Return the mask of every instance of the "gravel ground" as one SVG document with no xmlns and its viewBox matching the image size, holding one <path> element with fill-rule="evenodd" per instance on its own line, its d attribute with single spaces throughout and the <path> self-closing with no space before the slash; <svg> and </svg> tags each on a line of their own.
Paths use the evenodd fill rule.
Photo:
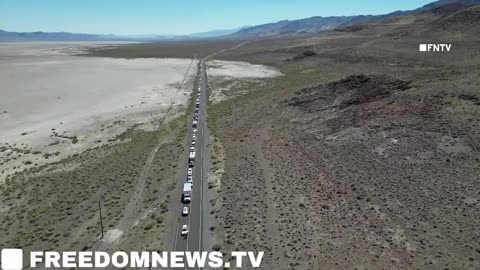
<svg viewBox="0 0 480 270">
<path fill-rule="evenodd" d="M 480 269 L 480 220 L 477 214 L 480 207 L 479 181 L 480 169 L 480 141 L 479 43 L 477 35 L 460 34 L 459 28 L 466 33 L 479 32 L 472 25 L 461 20 L 479 15 L 478 9 L 456 17 L 440 18 L 438 25 L 433 16 L 422 14 L 421 19 L 429 22 L 419 26 L 413 18 L 409 23 L 371 25 L 364 31 L 338 33 L 302 39 L 274 40 L 252 42 L 237 50 L 218 56 L 225 60 L 239 60 L 277 67 L 285 75 L 274 79 L 272 84 L 252 85 L 248 93 L 210 106 L 210 127 L 224 150 L 224 170 L 221 175 L 220 210 L 216 213 L 223 251 L 238 250 L 266 251 L 262 269 Z M 444 37 L 458 47 L 450 53 L 418 53 L 418 43 Z"/>
</svg>

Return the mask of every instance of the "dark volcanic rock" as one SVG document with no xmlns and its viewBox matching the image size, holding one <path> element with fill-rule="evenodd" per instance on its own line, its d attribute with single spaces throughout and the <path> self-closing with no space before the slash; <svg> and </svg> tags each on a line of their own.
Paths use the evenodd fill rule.
<svg viewBox="0 0 480 270">
<path fill-rule="evenodd" d="M 386 97 L 395 91 L 403 91 L 410 88 L 410 82 L 391 78 L 384 76 L 353 75 L 337 82 L 334 82 L 328 85 L 338 97 L 336 98 L 340 100 L 340 106 L 342 107 L 375 101 Z"/>
<path fill-rule="evenodd" d="M 385 98 L 389 96 L 396 91 L 402 91 L 411 88 L 411 82 L 400 80 L 385 76 L 369 76 L 361 74 L 362 75 L 352 75 L 344 79 L 324 85 L 311 88 L 306 88 L 301 90 L 298 95 L 292 98 L 288 101 L 288 105 L 299 106 L 312 110 L 317 110 L 327 106 L 333 106 L 343 108 L 350 106 L 371 102 Z"/>
<path fill-rule="evenodd" d="M 308 50 L 307 50 L 293 57 L 286 60 L 286 62 L 290 62 L 291 61 L 295 62 L 301 60 L 305 58 L 310 57 L 317 55 L 314 51 Z"/>
</svg>

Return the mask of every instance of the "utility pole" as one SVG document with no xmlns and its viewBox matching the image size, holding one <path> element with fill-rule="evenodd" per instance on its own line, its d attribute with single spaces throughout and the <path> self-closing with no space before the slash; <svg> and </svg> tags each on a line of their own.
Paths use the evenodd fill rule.
<svg viewBox="0 0 480 270">
<path fill-rule="evenodd" d="M 101 232 L 101 239 L 103 239 L 104 235 L 103 221 L 101 207 L 101 201 L 103 200 L 103 196 L 99 199 L 98 203 L 99 211 L 100 220 Z"/>
</svg>

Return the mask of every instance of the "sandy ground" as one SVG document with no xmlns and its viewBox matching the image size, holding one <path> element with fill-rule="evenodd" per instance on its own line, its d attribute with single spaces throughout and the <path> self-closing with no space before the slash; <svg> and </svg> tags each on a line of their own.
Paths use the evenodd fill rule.
<svg viewBox="0 0 480 270">
<path fill-rule="evenodd" d="M 268 79 L 283 75 L 277 68 L 264 65 L 252 64 L 247 62 L 237 61 L 212 60 L 212 61 L 207 62 L 207 66 L 210 86 L 210 101 L 214 103 L 220 102 L 226 99 L 240 94 L 244 94 L 248 90 L 245 86 L 252 83 L 268 83 Z"/>
<path fill-rule="evenodd" d="M 134 124 L 143 123 L 161 117 L 173 101 L 176 112 L 188 101 L 189 88 L 184 88 L 177 93 L 178 86 L 185 78 L 185 73 L 189 70 L 186 80 L 190 80 L 195 75 L 196 63 L 190 59 L 122 59 L 72 56 L 91 46 L 106 46 L 106 44 L 70 43 L 63 44 L 51 43 L 5 43 L 0 45 L 0 80 L 3 84 L 0 88 L 0 164 L 0 181 L 12 173 L 33 166 L 62 159 L 67 156 L 107 142 Z"/>
</svg>

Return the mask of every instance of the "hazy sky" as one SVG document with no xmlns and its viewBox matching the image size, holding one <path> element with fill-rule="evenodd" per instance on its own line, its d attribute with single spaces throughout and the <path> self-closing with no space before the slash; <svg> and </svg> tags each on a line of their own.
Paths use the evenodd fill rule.
<svg viewBox="0 0 480 270">
<path fill-rule="evenodd" d="M 339 1 L 329 0 L 159 0 L 0 0 L 0 29 L 11 31 L 59 31 L 106 34 L 186 34 L 207 31 L 215 29 L 227 29 L 272 22 L 287 19 L 296 19 L 314 16 L 334 16 L 368 14 L 382 14 L 398 10 L 405 10 L 417 8 L 434 0 L 403 0 L 399 1 L 379 0 L 343 0 Z"/>
</svg>

